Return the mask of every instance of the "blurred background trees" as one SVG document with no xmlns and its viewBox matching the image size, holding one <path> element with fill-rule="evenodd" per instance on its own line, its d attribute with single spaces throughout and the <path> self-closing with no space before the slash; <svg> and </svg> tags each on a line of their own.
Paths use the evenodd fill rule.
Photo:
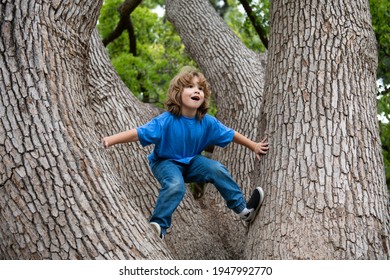
<svg viewBox="0 0 390 280">
<path fill-rule="evenodd" d="M 386 0 L 369 0 L 372 17 L 372 22 L 378 45 L 378 68 L 377 72 L 378 86 L 378 111 L 382 144 L 386 173 L 386 182 L 390 191 L 390 110 L 390 47 L 390 2 Z"/>
</svg>

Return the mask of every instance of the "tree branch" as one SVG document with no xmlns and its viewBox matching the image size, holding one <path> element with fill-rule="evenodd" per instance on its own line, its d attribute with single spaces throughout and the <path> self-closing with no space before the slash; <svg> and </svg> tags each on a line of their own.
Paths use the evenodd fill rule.
<svg viewBox="0 0 390 280">
<path fill-rule="evenodd" d="M 253 10 L 250 5 L 249 1 L 245 0 L 240 0 L 240 2 L 244 8 L 250 20 L 261 40 L 266 49 L 268 49 L 268 39 L 267 37 L 265 28 L 262 26 L 256 18 L 256 16 Z"/>
<path fill-rule="evenodd" d="M 131 14 L 142 1 L 143 0 L 126 0 L 119 6 L 118 11 L 120 15 L 120 20 L 116 28 L 107 37 L 103 39 L 104 46 L 106 46 L 117 38 L 122 34 L 124 30 L 127 30 L 129 35 L 130 52 L 134 55 L 136 55 L 136 38 L 133 25 L 131 19 Z"/>
</svg>

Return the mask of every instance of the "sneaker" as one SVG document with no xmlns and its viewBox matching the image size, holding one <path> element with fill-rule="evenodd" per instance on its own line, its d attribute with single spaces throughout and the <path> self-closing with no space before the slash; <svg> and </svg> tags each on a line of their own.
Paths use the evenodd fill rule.
<svg viewBox="0 0 390 280">
<path fill-rule="evenodd" d="M 161 228 L 159 224 L 155 222 L 150 222 L 150 224 L 155 231 L 162 240 L 164 239 L 164 234 L 163 236 Z"/>
<path fill-rule="evenodd" d="M 245 215 L 246 216 L 241 217 L 243 220 L 249 223 L 249 222 L 253 221 L 256 215 L 259 210 L 262 203 L 264 199 L 264 192 L 262 188 L 260 187 L 256 187 L 252 194 L 252 195 L 247 203 L 247 205 L 246 207 L 250 212 Z"/>
</svg>

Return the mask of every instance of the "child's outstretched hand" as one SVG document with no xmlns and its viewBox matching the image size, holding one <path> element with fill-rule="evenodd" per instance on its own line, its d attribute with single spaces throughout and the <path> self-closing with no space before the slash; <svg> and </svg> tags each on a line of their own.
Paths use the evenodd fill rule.
<svg viewBox="0 0 390 280">
<path fill-rule="evenodd" d="M 109 145 L 107 139 L 107 137 L 106 137 L 101 140 L 102 144 L 105 149 L 108 149 Z"/>
<path fill-rule="evenodd" d="M 269 148 L 267 139 L 265 137 L 262 141 L 256 144 L 254 152 L 255 152 L 257 158 L 260 160 L 260 155 L 262 155 L 266 154 Z"/>
</svg>

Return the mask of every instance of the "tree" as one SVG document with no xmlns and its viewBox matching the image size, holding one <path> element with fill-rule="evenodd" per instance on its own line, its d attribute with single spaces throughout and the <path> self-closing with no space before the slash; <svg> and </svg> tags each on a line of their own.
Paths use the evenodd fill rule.
<svg viewBox="0 0 390 280">
<path fill-rule="evenodd" d="M 0 232 L 1 237 L 0 252 L 1 259 L 75 259 L 124 258 L 128 259 L 151 258 L 166 258 L 172 254 L 147 231 L 148 223 L 142 217 L 122 179 L 113 172 L 120 164 L 107 158 L 99 146 L 100 135 L 119 126 L 138 124 L 142 122 L 155 111 L 129 96 L 110 65 L 94 29 L 101 2 L 80 1 L 77 5 L 62 6 L 60 2 L 42 2 L 40 11 L 32 12 L 35 6 L 26 6 L 17 1 L 8 1 L 0 4 L 1 18 L 1 107 L 0 149 L 1 153 L 0 210 L 1 215 Z M 136 175 L 138 164 L 131 160 L 128 165 L 132 171 L 128 179 L 150 188 L 155 185 L 149 179 L 147 168 L 138 168 L 140 174 Z M 143 160 L 145 153 L 142 149 L 134 149 L 133 157 Z M 147 246 L 151 242 L 154 246 Z"/>
<path fill-rule="evenodd" d="M 267 135 L 273 144 L 267 161 L 250 171 L 250 184 L 239 181 L 245 187 L 258 183 L 264 186 L 273 200 L 265 202 L 265 209 L 249 230 L 249 241 L 246 245 L 245 255 L 254 258 L 352 258 L 388 258 L 388 215 L 387 202 L 388 198 L 383 175 L 383 165 L 376 117 L 375 94 L 376 67 L 375 40 L 370 24 L 368 3 L 363 1 L 347 6 L 342 4 L 329 6 L 319 4 L 311 9 L 303 3 L 273 1 L 271 9 L 271 43 L 267 62 L 266 93 L 263 108 L 260 95 L 249 99 L 251 87 L 245 87 L 249 80 L 260 87 L 253 91 L 261 93 L 261 71 L 254 73 L 256 62 L 248 62 L 249 58 L 256 56 L 245 53 L 246 49 L 223 32 L 215 22 L 211 28 L 196 14 L 192 17 L 185 11 L 195 10 L 210 19 L 210 8 L 206 1 L 167 1 L 167 14 L 170 21 L 174 24 L 189 52 L 210 79 L 217 98 L 218 116 L 234 128 L 246 129 L 242 124 L 234 124 L 245 118 L 239 117 L 242 107 L 248 127 L 258 129 L 253 136 Z M 229 166 L 241 166 L 235 163 L 240 157 L 233 151 L 229 151 Z M 252 116 L 253 108 L 263 109 L 262 116 Z M 237 89 L 241 87 L 246 89 L 242 95 Z M 254 249 L 255 244 L 264 244 L 261 248 Z M 226 106 L 232 99 L 234 106 Z M 227 90 L 223 85 L 231 85 Z M 221 38 L 221 33 L 227 37 Z M 303 18 L 303 22 L 296 19 Z"/>
<path fill-rule="evenodd" d="M 271 1 L 270 40 L 266 79 L 267 83 L 262 116 L 267 134 L 272 136 L 272 147 L 267 164 L 272 166 L 271 172 L 264 163 L 259 169 L 267 174 L 261 179 L 264 185 L 269 186 L 268 191 L 273 200 L 266 205 L 261 217 L 254 223 L 262 229 L 250 232 L 249 240 L 259 239 L 263 241 L 263 251 L 254 253 L 253 257 L 276 258 L 292 258 L 363 259 L 388 258 L 388 196 L 385 184 L 376 112 L 376 43 L 371 24 L 368 1 L 355 1 L 351 2 L 337 1 L 330 5 L 319 1 L 315 6 L 306 5 L 304 1 Z"/>
<path fill-rule="evenodd" d="M 216 157 L 229 166 L 247 194 L 254 184 L 262 184 L 268 193 L 265 203 L 255 222 L 247 228 L 227 215 L 213 213 L 224 211 L 217 194 L 208 188 L 208 194 L 199 204 L 188 194 L 176 213 L 173 230 L 162 243 L 151 231 L 147 221 L 158 187 L 148 169 L 145 157 L 148 152 L 137 144 L 125 145 L 106 152 L 102 149 L 99 140 L 103 136 L 142 124 L 159 112 L 133 98 L 111 66 L 101 41 L 94 29 L 101 1 L 81 1 L 65 5 L 55 1 L 26 6 L 16 0 L 0 3 L 1 94 L 0 163 L 0 212 L 0 258 L 34 258 L 106 258 L 111 259 L 222 258 L 388 258 L 388 219 L 387 200 L 377 129 L 375 125 L 375 52 L 366 0 L 346 6 L 339 5 L 311 7 L 300 1 L 273 1 L 271 8 L 271 29 L 266 72 L 264 57 L 248 50 L 225 24 L 207 0 L 187 1 L 166 1 L 167 15 L 178 31 L 186 47 L 210 80 L 218 108 L 218 117 L 227 124 L 252 138 L 269 137 L 272 148 L 265 160 L 256 163 L 243 149 L 233 145 L 227 151 L 216 150 Z M 295 17 L 304 17 L 306 21 L 294 21 Z M 243 236 L 248 235 L 237 242 L 237 234 Z"/>
</svg>

